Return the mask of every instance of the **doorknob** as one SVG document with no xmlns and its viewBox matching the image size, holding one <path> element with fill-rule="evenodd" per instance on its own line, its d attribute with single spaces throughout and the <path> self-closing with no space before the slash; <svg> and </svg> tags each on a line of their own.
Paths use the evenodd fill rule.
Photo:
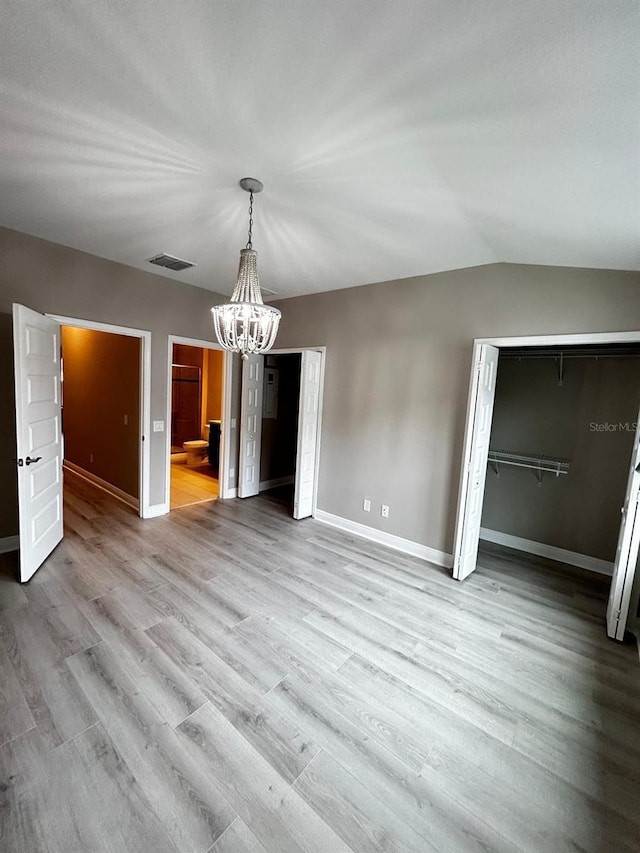
<svg viewBox="0 0 640 853">
<path fill-rule="evenodd" d="M 31 464 L 35 463 L 41 460 L 42 458 L 43 457 L 38 457 L 32 458 L 29 456 L 27 456 L 25 462 L 27 466 Z"/>
</svg>

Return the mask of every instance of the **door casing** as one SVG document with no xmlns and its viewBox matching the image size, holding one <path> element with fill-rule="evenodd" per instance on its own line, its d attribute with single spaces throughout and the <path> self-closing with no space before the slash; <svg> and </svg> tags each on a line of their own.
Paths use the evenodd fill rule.
<svg viewBox="0 0 640 853">
<path fill-rule="evenodd" d="M 67 326 L 120 335 L 139 338 L 141 342 L 140 371 L 140 421 L 139 444 L 139 517 L 147 518 L 156 514 L 149 511 L 150 501 L 149 492 L 150 470 L 150 426 L 151 396 L 151 332 L 144 330 L 52 314 L 46 314 L 61 326 Z"/>
<path fill-rule="evenodd" d="M 226 499 L 235 496 L 236 489 L 229 489 L 230 448 L 231 426 L 230 420 L 232 407 L 232 377 L 233 367 L 232 354 L 214 342 L 181 336 L 169 335 L 168 340 L 167 367 L 167 390 L 165 432 L 165 501 L 159 514 L 170 512 L 171 438 L 171 382 L 174 344 L 179 344 L 213 350 L 221 351 L 223 355 L 223 377 L 221 419 L 221 435 L 219 485 L 219 499 Z"/>
<path fill-rule="evenodd" d="M 472 441 L 474 414 L 472 408 L 475 404 L 474 383 L 482 346 L 489 345 L 503 349 L 525 347 L 573 346 L 600 345 L 622 343 L 633 343 L 640 344 L 640 331 L 619 331 L 621 332 L 586 333 L 563 335 L 544 335 L 509 337 L 480 338 L 474 340 L 464 440 L 455 528 L 454 568 L 453 573 L 454 577 L 459 548 L 463 538 L 468 473 L 465 463 Z M 633 584 L 633 577 L 627 580 Z"/>
</svg>

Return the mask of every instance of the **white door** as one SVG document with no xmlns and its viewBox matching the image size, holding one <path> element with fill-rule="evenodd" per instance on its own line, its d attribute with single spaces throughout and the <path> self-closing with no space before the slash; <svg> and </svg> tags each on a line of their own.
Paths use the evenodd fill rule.
<svg viewBox="0 0 640 853">
<path fill-rule="evenodd" d="M 640 543 L 640 415 L 639 413 L 631 460 L 624 506 L 622 510 L 622 518 L 607 611 L 607 632 L 609 637 L 620 640 L 624 637 Z"/>
<path fill-rule="evenodd" d="M 295 479 L 294 503 L 293 518 L 299 519 L 311 516 L 313 508 L 316 462 L 322 356 L 320 352 L 303 350 L 301 364 L 301 379 L 299 403 L 298 428 Z"/>
<path fill-rule="evenodd" d="M 23 306 L 13 304 L 13 315 L 18 481 L 20 555 L 20 573 L 22 582 L 27 581 L 61 540 L 63 535 L 62 500 L 62 467 L 60 339 L 59 327 L 56 322 Z"/>
<path fill-rule="evenodd" d="M 250 355 L 242 362 L 241 421 L 240 435 L 238 495 L 241 499 L 259 494 L 263 384 L 263 355 Z"/>
<path fill-rule="evenodd" d="M 453 577 L 461 581 L 475 570 L 477 558 L 492 419 L 499 352 L 499 348 L 489 345 L 480 345 L 473 369 L 469 399 L 455 542 Z"/>
</svg>

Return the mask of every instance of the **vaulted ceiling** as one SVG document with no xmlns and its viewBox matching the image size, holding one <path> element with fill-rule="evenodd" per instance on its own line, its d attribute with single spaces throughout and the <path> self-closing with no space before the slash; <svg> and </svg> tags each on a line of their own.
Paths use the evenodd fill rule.
<svg viewBox="0 0 640 853">
<path fill-rule="evenodd" d="M 258 251 L 262 285 L 284 297 L 500 261 L 626 269 L 640 269 L 639 111 L 640 101 L 640 8 L 635 0 L 226 0 L 3 0 L 0 34 L 0 224 L 152 272 L 146 259 L 163 250 L 199 264 L 183 273 L 158 273 L 219 292 L 230 293 L 246 228 L 247 195 L 236 185 L 240 177 L 253 174 L 265 183 L 265 192 L 256 199 L 254 246 Z"/>
</svg>

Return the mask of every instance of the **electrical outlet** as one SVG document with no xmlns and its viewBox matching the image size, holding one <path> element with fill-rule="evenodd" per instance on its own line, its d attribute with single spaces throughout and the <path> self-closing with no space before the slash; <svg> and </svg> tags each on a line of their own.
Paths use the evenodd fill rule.
<svg viewBox="0 0 640 853">
<path fill-rule="evenodd" d="M 371 508 L 371 501 L 368 499 L 364 499 L 363 502 L 363 511 L 368 512 L 370 512 Z"/>
<path fill-rule="evenodd" d="M 234 429 L 236 428 L 237 424 L 236 418 L 232 418 L 231 421 L 231 428 Z"/>
<path fill-rule="evenodd" d="M 389 506 L 387 505 L 382 505 L 381 508 L 381 515 L 384 519 L 389 517 Z"/>
<path fill-rule="evenodd" d="M 153 421 L 153 431 L 156 432 L 164 432 L 164 421 L 160 420 L 158 421 Z"/>
<path fill-rule="evenodd" d="M 231 478 L 235 477 L 235 468 L 230 468 L 229 471 L 229 475 Z"/>
</svg>

